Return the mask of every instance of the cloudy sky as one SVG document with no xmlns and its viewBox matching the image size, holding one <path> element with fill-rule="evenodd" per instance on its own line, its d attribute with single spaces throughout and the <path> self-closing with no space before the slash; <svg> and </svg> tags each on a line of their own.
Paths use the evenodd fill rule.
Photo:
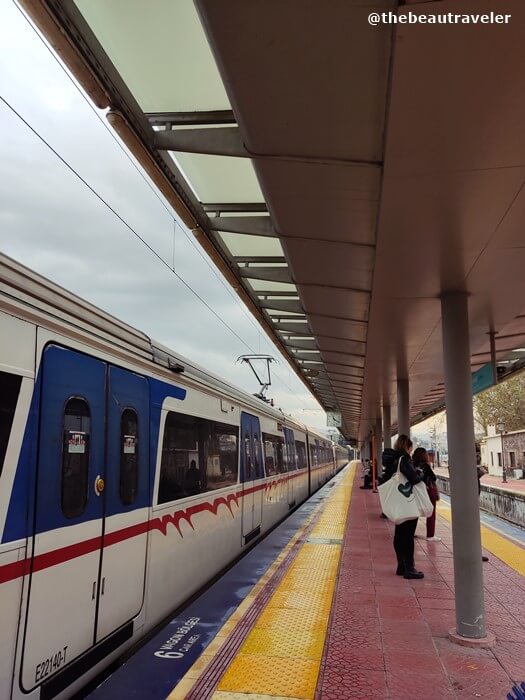
<svg viewBox="0 0 525 700">
<path fill-rule="evenodd" d="M 255 380 L 248 367 L 236 364 L 237 356 L 251 352 L 271 353 L 277 360 L 269 393 L 284 410 L 312 426 L 326 427 L 326 418 L 317 401 L 312 397 L 190 235 L 181 225 L 174 225 L 173 214 L 147 184 L 105 125 L 103 114 L 90 107 L 27 21 L 12 0 L 0 0 L 0 95 L 156 250 L 191 286 L 238 335 L 240 340 L 165 267 L 65 166 L 4 103 L 0 101 L 0 250 L 248 391 L 257 391 Z"/>
</svg>

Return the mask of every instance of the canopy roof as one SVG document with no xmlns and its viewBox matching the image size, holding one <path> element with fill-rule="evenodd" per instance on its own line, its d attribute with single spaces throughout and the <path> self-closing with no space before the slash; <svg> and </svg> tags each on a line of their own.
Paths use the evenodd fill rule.
<svg viewBox="0 0 525 700">
<path fill-rule="evenodd" d="M 525 240 L 523 235 L 525 164 L 525 68 L 522 44 L 525 10 L 522 0 L 508 0 L 497 11 L 513 14 L 508 25 L 368 25 L 369 12 L 397 11 L 397 0 L 194 0 L 20 0 L 96 103 L 110 109 L 110 121 L 287 357 L 326 410 L 342 410 L 345 436 L 365 438 L 383 403 L 392 403 L 395 423 L 395 379 L 409 377 L 412 418 L 444 401 L 439 295 L 446 290 L 468 290 L 473 372 L 490 360 L 488 331 L 495 331 L 498 359 L 525 344 Z M 408 3 L 398 11 L 484 13 L 495 9 L 489 0 Z"/>
</svg>

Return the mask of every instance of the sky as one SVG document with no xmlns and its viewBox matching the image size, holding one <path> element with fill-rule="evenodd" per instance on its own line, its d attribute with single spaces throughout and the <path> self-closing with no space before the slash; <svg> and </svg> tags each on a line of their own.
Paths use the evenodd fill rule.
<svg viewBox="0 0 525 700">
<path fill-rule="evenodd" d="M 238 356 L 252 352 L 269 354 L 276 358 L 269 394 L 284 411 L 313 427 L 326 429 L 326 414 L 296 375 L 184 226 L 174 222 L 174 215 L 164 200 L 154 191 L 105 122 L 104 115 L 89 104 L 12 0 L 0 0 L 0 94 L 118 213 L 200 295 L 239 337 L 232 332 L 100 202 L 5 104 L 0 100 L 0 250 L 8 255 L 252 394 L 259 389 L 249 367 L 236 363 Z"/>
</svg>

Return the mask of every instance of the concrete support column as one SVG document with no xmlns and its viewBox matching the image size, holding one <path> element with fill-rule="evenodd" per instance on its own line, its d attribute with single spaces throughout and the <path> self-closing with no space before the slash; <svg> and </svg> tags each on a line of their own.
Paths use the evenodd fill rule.
<svg viewBox="0 0 525 700">
<path fill-rule="evenodd" d="M 398 378 L 397 383 L 397 405 L 398 427 L 398 434 L 405 434 L 410 436 L 410 425 L 409 402 L 409 383 L 408 379 L 404 379 Z"/>
<path fill-rule="evenodd" d="M 481 639 L 486 637 L 478 492 L 476 469 L 476 457 L 472 399 L 468 315 L 468 298 L 465 292 L 450 292 L 441 296 L 443 347 L 446 407 L 452 516 L 456 614 L 456 633 L 460 638 Z"/>
<path fill-rule="evenodd" d="M 377 477 L 377 467 L 376 469 L 377 461 L 377 447 L 378 443 L 376 434 L 377 433 L 373 432 L 371 438 L 371 468 L 372 484 L 372 488 L 374 492 L 376 491 Z"/>
<path fill-rule="evenodd" d="M 381 417 L 377 416 L 374 431 L 374 439 L 375 443 L 374 447 L 375 459 L 373 467 L 373 492 L 377 491 L 377 485 L 378 477 L 381 473 L 381 466 L 382 446 L 382 424 Z"/>
<path fill-rule="evenodd" d="M 384 448 L 391 448 L 391 408 L 389 404 L 384 404 L 382 409 L 383 413 L 383 430 Z"/>
<path fill-rule="evenodd" d="M 491 364 L 493 384 L 496 385 L 498 382 L 497 368 L 496 355 L 496 347 L 495 340 L 496 332 L 490 330 L 489 334 L 490 342 L 490 346 Z"/>
</svg>

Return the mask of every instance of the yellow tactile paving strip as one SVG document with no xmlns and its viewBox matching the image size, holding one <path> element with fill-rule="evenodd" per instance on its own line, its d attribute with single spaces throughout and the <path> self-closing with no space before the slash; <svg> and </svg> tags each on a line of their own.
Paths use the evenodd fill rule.
<svg viewBox="0 0 525 700">
<path fill-rule="evenodd" d="M 206 648 L 204 653 L 197 660 L 169 695 L 167 700 L 184 700 L 203 673 L 221 650 L 231 633 L 254 602 L 261 591 L 272 577 L 295 544 L 318 514 L 323 504 L 320 504 L 286 545 L 273 563 L 223 626 L 213 640 Z M 235 699 L 236 694 L 223 694 Z M 245 693 L 241 696 L 245 699 Z"/>
<path fill-rule="evenodd" d="M 309 700 L 314 698 L 337 574 L 352 485 L 354 470 L 350 469 L 325 503 L 323 510 L 309 536 L 314 542 L 304 544 L 220 682 L 213 698 L 217 700 L 238 697 L 248 700 L 252 698 L 275 698 L 282 697 Z"/>
<path fill-rule="evenodd" d="M 170 694 L 167 700 L 184 700 L 226 642 L 229 636 L 296 543 L 315 519 L 317 520 L 308 538 L 309 542 L 304 544 L 242 645 L 229 668 L 223 676 L 213 696 L 213 700 L 309 700 L 314 697 L 329 617 L 355 470 L 355 462 L 327 499 L 314 512 L 297 532 L 197 661 Z"/>
<path fill-rule="evenodd" d="M 496 556 L 510 567 L 525 577 L 525 553 L 523 548 L 483 524 L 481 526 L 481 534 L 482 546 Z M 439 501 L 438 506 L 438 514 L 450 522 L 452 521 L 451 508 Z"/>
</svg>

